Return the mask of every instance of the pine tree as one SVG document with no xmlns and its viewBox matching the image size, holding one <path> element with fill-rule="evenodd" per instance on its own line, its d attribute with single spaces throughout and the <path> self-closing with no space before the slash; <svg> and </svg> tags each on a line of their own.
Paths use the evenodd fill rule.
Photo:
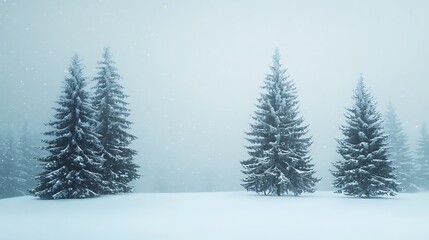
<svg viewBox="0 0 429 240">
<path fill-rule="evenodd" d="M 96 131 L 100 137 L 99 139 L 103 147 L 104 168 L 103 178 L 109 185 L 109 194 L 121 192 L 132 192 L 134 188 L 128 184 L 139 177 L 137 170 L 138 166 L 132 161 L 137 152 L 130 147 L 131 142 L 137 138 L 126 131 L 130 129 L 131 122 L 126 119 L 130 116 L 130 111 L 127 107 L 128 103 L 124 101 L 127 97 L 123 92 L 123 88 L 119 82 L 121 78 L 118 73 L 111 55 L 109 48 L 105 48 L 102 57 L 102 61 L 98 62 L 98 73 L 94 80 L 96 82 L 95 91 L 95 95 L 93 99 L 93 105 L 96 111 L 95 118 L 97 121 Z"/>
<path fill-rule="evenodd" d="M 15 140 L 9 132 L 6 140 L 3 145 L 2 150 L 2 156 L 0 164 L 0 197 L 4 198 L 11 197 L 20 196 L 26 194 L 19 189 L 22 189 L 22 180 L 19 175 L 18 169 L 18 165 Z"/>
<path fill-rule="evenodd" d="M 416 156 L 417 164 L 418 168 L 416 176 L 417 176 L 417 184 L 420 188 L 422 190 L 429 190 L 429 136 L 427 132 L 426 126 L 427 125 L 423 124 L 421 130 L 421 136 L 418 142 L 416 152 Z"/>
<path fill-rule="evenodd" d="M 248 140 L 250 144 L 247 148 L 251 159 L 240 161 L 244 169 L 242 172 L 246 175 L 242 185 L 246 190 L 260 193 L 281 195 L 290 193 L 298 195 L 304 192 L 315 192 L 314 186 L 320 180 L 312 176 L 315 172 L 309 154 L 309 148 L 312 142 L 310 137 L 306 137 L 308 130 L 308 126 L 303 124 L 303 118 L 299 116 L 297 91 L 293 81 L 289 77 L 285 75 L 286 71 L 282 67 L 280 63 L 280 54 L 276 49 L 273 59 L 273 66 L 271 66 L 271 74 L 267 75 L 263 88 L 265 92 L 261 96 L 258 100 L 258 105 L 253 117 L 254 122 L 251 126 L 251 130 L 248 134 Z"/>
<path fill-rule="evenodd" d="M 389 195 L 393 196 L 398 190 L 398 185 L 395 178 L 391 161 L 388 159 L 387 146 L 387 137 L 383 132 L 381 115 L 376 109 L 375 101 L 369 91 L 367 90 L 361 77 L 358 82 L 353 98 L 355 102 L 354 106 L 348 109 L 345 116 L 347 120 L 345 125 L 341 127 L 344 138 L 339 140 L 337 152 L 344 158 L 334 163 L 336 170 L 331 171 L 335 178 L 333 186 L 340 189 L 336 193 L 343 193 L 349 196 L 362 197 L 367 198 L 382 195 Z"/>
<path fill-rule="evenodd" d="M 399 183 L 400 189 L 405 192 L 414 192 L 418 190 L 415 180 L 416 172 L 416 166 L 414 160 L 411 155 L 410 148 L 408 144 L 408 140 L 403 130 L 402 123 L 399 121 L 392 104 L 389 104 L 386 114 L 384 125 L 387 136 L 388 136 L 389 158 L 395 168 L 394 172 Z"/>
<path fill-rule="evenodd" d="M 71 64 L 68 70 L 70 76 L 65 78 L 62 94 L 57 102 L 60 106 L 56 108 L 55 120 L 47 124 L 54 129 L 45 133 L 46 137 L 50 135 L 51 139 L 43 141 L 48 145 L 43 148 L 48 151 L 49 155 L 39 159 L 44 165 L 44 171 L 37 177 L 38 185 L 30 191 L 36 196 L 46 199 L 83 198 L 94 197 L 103 192 L 105 187 L 102 181 L 100 151 L 101 153 L 101 146 L 96 135 L 93 132 L 92 125 L 96 124 L 92 118 L 94 113 L 90 105 L 90 98 L 89 93 L 85 90 L 86 80 L 82 72 L 82 67 L 77 54 L 72 59 Z"/>
<path fill-rule="evenodd" d="M 32 137 L 27 123 L 25 123 L 22 130 L 21 136 L 18 142 L 18 149 L 19 167 L 20 175 L 23 180 L 23 187 L 22 191 L 26 192 L 27 190 L 32 188 L 36 186 L 35 176 L 40 172 L 40 168 L 38 163 L 36 160 L 38 155 L 36 150 L 37 150 L 35 145 L 33 145 Z"/>
</svg>

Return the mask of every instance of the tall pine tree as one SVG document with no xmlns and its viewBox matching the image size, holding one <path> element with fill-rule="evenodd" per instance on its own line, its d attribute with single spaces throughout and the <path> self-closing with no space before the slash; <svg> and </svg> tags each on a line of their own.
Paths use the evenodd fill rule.
<svg viewBox="0 0 429 240">
<path fill-rule="evenodd" d="M 417 173 L 417 183 L 421 190 L 429 190 L 429 136 L 427 131 L 426 124 L 422 124 L 421 131 L 421 136 L 417 144 L 416 155 L 417 164 L 418 168 Z"/>
<path fill-rule="evenodd" d="M 389 158 L 395 168 L 394 172 L 398 181 L 400 185 L 400 189 L 405 192 L 414 192 L 418 190 L 415 177 L 416 175 L 416 166 L 414 160 L 411 155 L 410 148 L 408 144 L 408 140 L 403 130 L 402 124 L 399 120 L 392 105 L 393 104 L 389 104 L 386 114 L 384 125 L 386 133 L 388 137 Z"/>
<path fill-rule="evenodd" d="M 103 156 L 104 160 L 103 169 L 103 179 L 109 184 L 108 193 L 129 192 L 133 191 L 133 187 L 129 183 L 133 180 L 139 178 L 138 171 L 138 166 L 132 161 L 137 152 L 130 147 L 131 142 L 137 138 L 126 131 L 130 129 L 131 122 L 126 119 L 130 116 L 130 111 L 127 107 L 128 103 L 124 100 L 128 97 L 123 93 L 123 88 L 119 81 L 121 79 L 111 55 L 109 48 L 105 48 L 102 56 L 102 60 L 98 63 L 98 73 L 94 80 L 96 82 L 95 91 L 95 95 L 93 99 L 93 105 L 95 109 L 95 117 L 97 124 L 96 128 L 103 150 Z"/>
<path fill-rule="evenodd" d="M 315 192 L 314 186 L 319 180 L 312 175 L 315 173 L 309 154 L 309 148 L 312 142 L 310 137 L 306 137 L 308 130 L 308 126 L 303 124 L 303 118 L 299 116 L 297 91 L 293 81 L 289 77 L 285 75 L 286 71 L 280 64 L 280 54 L 276 49 L 273 59 L 273 66 L 271 66 L 271 73 L 267 75 L 263 89 L 265 91 L 258 100 L 258 105 L 253 117 L 254 122 L 251 126 L 251 130 L 248 134 L 248 140 L 250 144 L 247 148 L 251 159 L 240 161 L 244 169 L 242 172 L 247 176 L 243 180 L 242 186 L 247 190 L 259 193 L 281 195 L 290 193 L 298 195 L 304 192 Z"/>
<path fill-rule="evenodd" d="M 338 140 L 338 152 L 344 159 L 334 163 L 335 170 L 331 172 L 335 178 L 333 186 L 340 189 L 336 193 L 343 193 L 346 195 L 367 198 L 382 195 L 389 195 L 393 196 L 398 190 L 398 185 L 395 179 L 391 162 L 388 158 L 387 147 L 387 137 L 383 131 L 381 115 L 376 109 L 376 105 L 372 96 L 365 86 L 362 76 L 358 82 L 353 98 L 355 103 L 351 108 L 347 109 L 346 118 L 346 124 L 341 127 L 344 138 Z"/>
<path fill-rule="evenodd" d="M 95 124 L 93 118 L 94 113 L 90 103 L 89 93 L 85 90 L 86 80 L 82 72 L 82 67 L 77 54 L 72 59 L 69 69 L 69 76 L 65 77 L 64 87 L 62 94 L 57 102 L 60 106 L 56 108 L 55 120 L 47 124 L 54 129 L 44 134 L 52 138 L 43 142 L 48 145 L 43 148 L 49 152 L 49 155 L 40 159 L 44 164 L 44 171 L 37 177 L 38 185 L 30 191 L 36 196 L 46 199 L 83 198 L 94 197 L 105 191 L 105 186 L 103 185 L 101 167 L 102 161 L 99 156 L 102 148 L 97 137 L 94 133 L 92 126 Z"/>
</svg>

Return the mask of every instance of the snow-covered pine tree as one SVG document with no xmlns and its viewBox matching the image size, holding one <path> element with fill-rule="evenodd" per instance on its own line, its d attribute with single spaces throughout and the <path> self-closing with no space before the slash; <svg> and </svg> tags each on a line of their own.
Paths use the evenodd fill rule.
<svg viewBox="0 0 429 240">
<path fill-rule="evenodd" d="M 130 147 L 131 142 L 137 138 L 126 131 L 130 129 L 131 122 L 127 119 L 131 112 L 127 107 L 128 103 L 124 101 L 127 97 L 123 91 L 123 87 L 119 82 L 121 78 L 118 73 L 111 55 L 109 48 L 105 48 L 100 62 L 98 68 L 99 72 L 93 81 L 96 81 L 95 94 L 92 102 L 95 110 L 95 118 L 97 121 L 96 131 L 99 135 L 99 139 L 103 147 L 103 156 L 104 160 L 103 167 L 103 178 L 109 185 L 107 194 L 112 194 L 120 192 L 132 192 L 134 187 L 128 184 L 133 180 L 139 178 L 138 169 L 138 165 L 132 161 L 137 152 Z"/>
<path fill-rule="evenodd" d="M 240 161 L 244 169 L 242 171 L 246 176 L 243 180 L 242 186 L 247 190 L 259 193 L 281 195 L 290 193 L 298 195 L 304 192 L 315 192 L 314 186 L 319 180 L 312 175 L 315 173 L 309 154 L 309 148 L 312 142 L 310 137 L 306 137 L 308 130 L 308 126 L 303 124 L 303 118 L 299 116 L 297 93 L 293 80 L 285 75 L 286 71 L 280 64 L 280 55 L 278 50 L 276 49 L 273 59 L 273 66 L 271 66 L 271 73 L 267 75 L 263 88 L 264 92 L 258 100 L 258 105 L 253 117 L 254 122 L 251 126 L 251 130 L 248 134 L 248 140 L 250 144 L 247 148 L 251 159 Z"/>
<path fill-rule="evenodd" d="M 0 164 L 0 197 L 3 198 L 19 196 L 26 194 L 21 191 L 22 187 L 22 180 L 19 175 L 18 168 L 18 162 L 16 150 L 16 143 L 10 132 L 3 144 L 2 151 L 2 156 Z"/>
<path fill-rule="evenodd" d="M 71 64 L 68 70 L 70 75 L 65 78 L 62 94 L 57 102 L 60 106 L 56 108 L 55 120 L 47 124 L 54 129 L 45 133 L 46 137 L 50 135 L 51 139 L 43 141 L 48 145 L 43 148 L 49 152 L 48 156 L 40 158 L 44 168 L 43 172 L 37 176 L 38 184 L 35 188 L 30 191 L 36 196 L 45 199 L 85 198 L 97 196 L 104 191 L 105 187 L 102 180 L 102 175 L 101 160 L 100 156 L 102 147 L 97 138 L 92 127 L 95 124 L 93 118 L 94 113 L 90 103 L 90 98 L 89 93 L 85 90 L 86 80 L 82 72 L 82 67 L 77 54 L 72 59 Z"/>
<path fill-rule="evenodd" d="M 394 173 L 399 184 L 400 189 L 405 192 L 415 192 L 419 189 L 416 184 L 416 165 L 414 160 L 411 155 L 410 148 L 408 144 L 408 139 L 403 130 L 402 124 L 399 120 L 396 114 L 392 104 L 389 104 L 385 117 L 384 125 L 385 131 L 388 137 L 388 152 L 389 158 L 395 168 Z"/>
<path fill-rule="evenodd" d="M 40 165 L 37 161 L 38 154 L 37 153 L 37 149 L 36 145 L 33 145 L 32 136 L 29 128 L 27 123 L 25 121 L 20 138 L 18 140 L 18 150 L 19 168 L 20 176 L 23 180 L 23 187 L 22 191 L 26 192 L 30 189 L 35 187 L 36 184 L 35 177 L 40 171 Z"/>
<path fill-rule="evenodd" d="M 362 76 L 361 76 L 358 82 L 353 98 L 355 103 L 352 107 L 347 109 L 346 118 L 346 124 L 341 127 L 344 138 L 338 140 L 338 147 L 337 151 L 344 159 L 333 163 L 336 170 L 331 171 L 335 178 L 333 186 L 340 189 L 336 193 L 344 193 L 345 195 L 366 198 L 382 195 L 389 195 L 393 196 L 398 190 L 398 184 L 393 173 L 394 169 L 391 162 L 388 158 L 387 147 L 387 137 L 383 131 L 381 115 L 376 109 L 376 103 L 369 91 L 365 87 Z"/>
<path fill-rule="evenodd" d="M 417 176 L 417 184 L 421 190 L 429 190 L 429 136 L 427 131 L 426 124 L 422 124 L 421 131 L 421 136 L 419 140 L 418 140 L 416 152 L 416 160 L 418 168 L 416 176 Z"/>
</svg>

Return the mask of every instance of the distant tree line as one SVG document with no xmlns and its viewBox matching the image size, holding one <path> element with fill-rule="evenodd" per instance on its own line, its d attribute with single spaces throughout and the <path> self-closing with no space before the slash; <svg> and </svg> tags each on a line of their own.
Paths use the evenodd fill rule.
<svg viewBox="0 0 429 240">
<path fill-rule="evenodd" d="M 28 195 L 28 189 L 34 187 L 36 183 L 34 176 L 40 172 L 40 168 L 36 158 L 41 156 L 42 152 L 40 150 L 40 139 L 37 135 L 33 134 L 26 123 L 18 133 L 9 131 L 5 133 L 0 134 L 0 198 L 4 198 Z"/>
</svg>

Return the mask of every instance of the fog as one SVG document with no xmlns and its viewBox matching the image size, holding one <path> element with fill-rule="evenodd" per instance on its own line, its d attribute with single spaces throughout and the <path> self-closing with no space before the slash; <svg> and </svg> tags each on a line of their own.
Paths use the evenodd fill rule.
<svg viewBox="0 0 429 240">
<path fill-rule="evenodd" d="M 133 145 L 139 153 L 136 159 L 141 166 L 142 178 L 135 182 L 137 192 L 187 191 L 217 191 L 240 190 L 240 161 L 247 158 L 245 132 L 249 130 L 249 123 L 275 48 L 280 50 L 283 65 L 294 80 L 298 89 L 301 111 L 313 137 L 312 155 L 318 175 L 322 180 L 318 189 L 330 189 L 332 162 L 339 158 L 334 139 L 340 137 L 339 127 L 344 121 L 345 107 L 351 106 L 351 97 L 358 78 L 362 74 L 368 87 L 377 99 L 379 111 L 384 112 L 389 102 L 394 105 L 408 135 L 413 149 L 419 134 L 421 123 L 429 120 L 428 102 L 429 8 L 428 1 L 304 1 L 82 1 L 23 1 L 5 0 L 0 3 L 0 130 L 16 132 L 26 120 L 33 131 L 40 133 L 46 130 L 44 123 L 51 121 L 70 59 L 76 51 L 82 57 L 86 76 L 94 77 L 96 64 L 101 57 L 103 47 L 110 46 L 131 106 L 132 133 L 139 137 Z"/>
</svg>

